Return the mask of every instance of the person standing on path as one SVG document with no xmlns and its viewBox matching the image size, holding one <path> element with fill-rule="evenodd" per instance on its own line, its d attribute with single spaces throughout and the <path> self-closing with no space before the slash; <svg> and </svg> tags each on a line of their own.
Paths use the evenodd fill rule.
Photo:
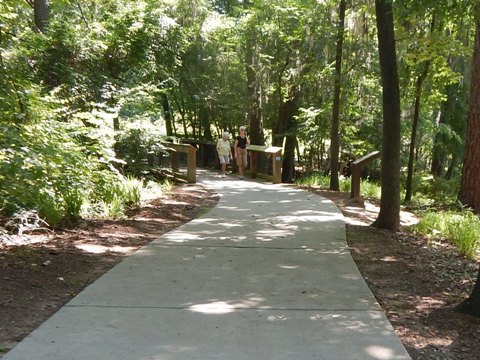
<svg viewBox="0 0 480 360">
<path fill-rule="evenodd" d="M 229 163 L 232 157 L 231 148 L 229 140 L 229 134 L 228 132 L 224 132 L 221 139 L 218 140 L 216 148 L 219 158 L 221 166 L 221 175 L 224 179 L 225 176 L 227 163 L 228 164 Z"/>
<path fill-rule="evenodd" d="M 244 126 L 239 127 L 239 134 L 236 138 L 234 145 L 234 150 L 236 162 L 239 169 L 240 179 L 243 179 L 244 170 L 247 165 L 247 152 L 246 147 L 250 142 L 247 136 L 246 130 Z"/>
</svg>

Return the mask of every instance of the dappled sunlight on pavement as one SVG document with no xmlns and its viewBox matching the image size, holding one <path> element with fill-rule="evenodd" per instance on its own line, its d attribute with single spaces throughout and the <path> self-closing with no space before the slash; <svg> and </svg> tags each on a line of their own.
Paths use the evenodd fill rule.
<svg viewBox="0 0 480 360">
<path fill-rule="evenodd" d="M 219 193 L 220 200 L 217 206 L 202 216 L 163 235 L 128 258 L 77 296 L 6 360 L 24 360 L 29 348 L 36 354 L 57 354 L 51 359 L 67 359 L 70 354 L 80 354 L 75 359 L 133 360 L 154 359 L 228 359 L 237 360 L 266 359 L 284 360 L 299 359 L 409 359 L 408 355 L 364 281 L 351 257 L 346 243 L 343 216 L 333 203 L 321 197 L 287 185 L 277 185 L 229 176 L 225 179 L 202 171 L 199 177 L 201 183 Z"/>
</svg>

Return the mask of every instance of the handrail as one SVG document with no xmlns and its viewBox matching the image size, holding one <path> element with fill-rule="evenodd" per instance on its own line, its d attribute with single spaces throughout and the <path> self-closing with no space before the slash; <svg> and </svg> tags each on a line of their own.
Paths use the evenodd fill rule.
<svg viewBox="0 0 480 360">
<path fill-rule="evenodd" d="M 166 142 L 161 142 L 161 144 L 171 152 L 171 163 L 172 171 L 178 171 L 178 153 L 187 153 L 187 173 L 186 180 L 190 183 L 196 183 L 196 153 L 197 149 L 191 145 L 187 144 L 182 144 Z"/>
<path fill-rule="evenodd" d="M 354 161 L 351 165 L 351 198 L 353 201 L 357 201 L 361 200 L 360 193 L 360 188 L 361 170 L 363 166 L 373 161 L 381 156 L 380 151 L 374 151 Z"/>
</svg>

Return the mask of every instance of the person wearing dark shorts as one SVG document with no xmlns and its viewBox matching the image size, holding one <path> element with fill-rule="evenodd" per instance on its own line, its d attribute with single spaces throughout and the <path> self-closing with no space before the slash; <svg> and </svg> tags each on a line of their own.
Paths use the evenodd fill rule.
<svg viewBox="0 0 480 360">
<path fill-rule="evenodd" d="M 236 161 L 239 171 L 240 179 L 243 179 L 244 174 L 244 170 L 247 166 L 247 153 L 246 146 L 250 143 L 246 133 L 246 130 L 244 126 L 239 127 L 239 135 L 236 137 L 234 145 L 234 153 Z"/>
</svg>

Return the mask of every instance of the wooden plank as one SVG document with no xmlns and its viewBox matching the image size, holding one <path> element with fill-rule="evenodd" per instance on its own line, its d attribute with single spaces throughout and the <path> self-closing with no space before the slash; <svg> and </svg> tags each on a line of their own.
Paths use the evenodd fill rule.
<svg viewBox="0 0 480 360">
<path fill-rule="evenodd" d="M 193 150 L 196 151 L 196 148 L 191 145 L 187 144 L 170 143 L 166 142 L 161 142 L 161 144 L 170 150 L 174 150 L 178 152 L 188 153 L 188 152 Z"/>
<path fill-rule="evenodd" d="M 351 164 L 354 165 L 361 166 L 364 164 L 374 160 L 380 157 L 381 155 L 380 151 L 374 151 L 356 160 Z"/>
<path fill-rule="evenodd" d="M 256 151 L 271 154 L 275 154 L 282 151 L 282 148 L 280 147 L 271 146 L 251 145 L 247 145 L 247 150 L 252 151 Z"/>
<path fill-rule="evenodd" d="M 187 157 L 187 181 L 190 183 L 196 183 L 196 149 L 190 146 Z"/>
<path fill-rule="evenodd" d="M 250 173 L 252 178 L 258 177 L 263 178 L 273 181 L 273 183 L 281 183 L 281 173 L 282 163 L 281 158 L 282 148 L 280 147 L 271 146 L 251 145 L 247 145 L 247 149 L 250 154 Z M 258 153 L 263 153 L 271 157 L 272 165 L 272 169 L 273 175 L 258 173 L 257 168 L 257 159 Z"/>
</svg>

